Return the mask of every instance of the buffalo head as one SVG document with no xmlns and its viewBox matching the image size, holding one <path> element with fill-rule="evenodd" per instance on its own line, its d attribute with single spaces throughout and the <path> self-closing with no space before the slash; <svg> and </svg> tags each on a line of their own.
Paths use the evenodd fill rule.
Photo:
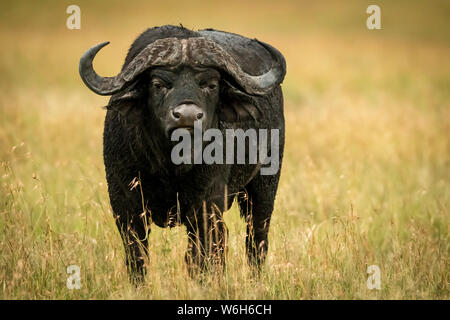
<svg viewBox="0 0 450 320">
<path fill-rule="evenodd" d="M 203 129 L 213 126 L 217 119 L 234 121 L 238 119 L 254 118 L 258 117 L 258 108 L 250 103 L 242 103 L 246 96 L 267 94 L 282 82 L 285 72 L 285 64 L 283 56 L 274 48 L 269 45 L 259 42 L 268 52 L 272 58 L 272 67 L 265 73 L 258 75 L 251 75 L 243 71 L 242 67 L 229 52 L 230 48 L 217 43 L 211 38 L 199 36 L 179 39 L 174 37 L 158 39 L 150 43 L 125 65 L 119 74 L 113 77 L 101 77 L 93 70 L 92 63 L 97 52 L 110 42 L 104 42 L 91 48 L 81 58 L 79 68 L 80 75 L 86 85 L 94 92 L 101 95 L 113 95 L 109 105 L 126 114 L 137 104 L 135 100 L 144 100 L 159 125 L 160 132 L 170 139 L 171 132 L 178 128 L 193 129 L 194 121 L 202 119 Z M 240 99 L 241 103 L 230 101 Z M 224 106 L 225 101 L 229 102 Z"/>
</svg>

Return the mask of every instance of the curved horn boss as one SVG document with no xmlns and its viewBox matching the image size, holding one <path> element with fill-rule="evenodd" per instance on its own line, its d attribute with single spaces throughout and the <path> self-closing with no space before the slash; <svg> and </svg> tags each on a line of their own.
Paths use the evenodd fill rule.
<svg viewBox="0 0 450 320">
<path fill-rule="evenodd" d="M 100 95 L 111 95 L 119 91 L 125 86 L 133 81 L 142 72 L 154 66 L 173 66 L 182 63 L 205 67 L 217 68 L 229 74 L 246 93 L 252 95 L 262 95 L 267 93 L 282 82 L 285 74 L 285 60 L 279 51 L 267 44 L 257 41 L 271 53 L 273 60 L 272 69 L 263 74 L 255 76 L 245 73 L 236 61 L 218 44 L 211 40 L 204 37 L 195 37 L 185 39 L 169 38 L 159 39 L 149 45 L 144 49 L 115 77 L 101 77 L 93 69 L 92 62 L 98 52 L 110 42 L 103 42 L 91 48 L 81 57 L 79 67 L 80 76 L 84 82 L 91 90 Z"/>
</svg>

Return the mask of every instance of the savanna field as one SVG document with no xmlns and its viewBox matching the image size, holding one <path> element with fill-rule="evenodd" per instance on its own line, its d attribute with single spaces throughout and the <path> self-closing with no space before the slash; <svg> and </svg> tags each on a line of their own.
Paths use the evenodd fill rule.
<svg viewBox="0 0 450 320">
<path fill-rule="evenodd" d="M 446 1 L 328 1 L 317 3 L 308 1 L 190 2 L 170 1 L 77 2 L 81 9 L 81 30 L 68 30 L 66 8 L 72 1 L 1 1 L 0 9 L 0 299 L 449 299 L 450 145 L 450 3 Z M 280 183 L 269 235 L 269 254 L 260 278 L 253 276 L 245 260 L 245 222 L 240 218 L 236 203 L 225 215 L 229 236 L 227 269 L 222 277 L 210 277 L 202 282 L 189 278 L 184 261 L 187 239 L 184 227 L 163 230 L 153 224 L 150 241 L 147 282 L 138 289 L 129 283 L 124 262 L 123 246 L 110 209 L 102 155 L 102 133 L 107 97 L 97 96 L 84 86 L 78 74 L 78 61 L 86 49 L 99 42 L 112 41 L 94 60 L 98 74 L 112 76 L 119 72 L 129 45 L 147 27 L 180 23 L 191 29 L 213 28 L 237 33 L 272 44 L 285 55 L 288 71 L 283 86 L 285 97 L 286 147 Z M 382 30 L 368 30 L 366 8 L 370 3 L 381 6 Z M 69 290 L 66 285 L 68 265 L 79 265 L 81 272 L 81 290 Z M 367 268 L 372 265 L 380 267 L 381 290 L 367 288 Z"/>
</svg>

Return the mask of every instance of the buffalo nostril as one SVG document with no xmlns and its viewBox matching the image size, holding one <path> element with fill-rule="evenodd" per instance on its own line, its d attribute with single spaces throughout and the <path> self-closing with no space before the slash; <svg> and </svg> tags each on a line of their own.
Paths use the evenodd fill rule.
<svg viewBox="0 0 450 320">
<path fill-rule="evenodd" d="M 203 117 L 203 113 L 201 112 L 197 114 L 196 117 L 197 119 L 201 119 Z"/>
</svg>

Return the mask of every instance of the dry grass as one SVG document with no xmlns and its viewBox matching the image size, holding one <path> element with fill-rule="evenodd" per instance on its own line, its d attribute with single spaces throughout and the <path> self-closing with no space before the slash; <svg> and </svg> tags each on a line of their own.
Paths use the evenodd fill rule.
<svg viewBox="0 0 450 320">
<path fill-rule="evenodd" d="M 318 298 L 353 299 L 449 298 L 450 111 L 449 100 L 450 75 L 449 6 L 446 1 L 436 1 L 433 5 L 416 1 L 381 2 L 383 31 L 368 31 L 365 27 L 365 2 L 327 2 L 319 6 L 307 2 L 287 1 L 275 6 L 273 1 L 259 1 L 255 4 L 189 2 L 181 5 L 169 0 L 156 5 L 146 2 L 94 4 L 81 1 L 82 29 L 76 32 L 65 29 L 67 1 L 22 4 L 2 2 L 0 10 L 1 71 L 0 122 L 0 298 L 15 299 L 133 299 L 137 298 L 166 299 L 314 299 Z M 114 74 L 119 70 L 128 46 L 137 35 L 148 26 L 180 22 L 191 28 L 214 27 L 257 37 L 280 48 L 288 62 L 288 75 L 284 84 L 286 99 L 287 147 L 270 236 L 270 246 L 267 264 L 259 279 L 253 278 L 246 265 L 244 249 L 245 227 L 235 206 L 224 216 L 230 231 L 227 271 L 221 281 L 213 278 L 201 284 L 188 278 L 184 262 L 186 237 L 184 228 L 167 229 L 153 228 L 150 240 L 150 258 L 147 286 L 137 289 L 129 284 L 123 260 L 122 244 L 109 207 L 102 160 L 102 128 L 106 98 L 96 96 L 83 86 L 77 74 L 78 59 L 85 49 L 100 41 L 111 40 L 112 44 L 100 54 L 96 66 L 100 74 Z M 66 267 L 71 264 L 80 265 L 82 274 L 82 289 L 68 291 Z M 368 290 L 366 268 L 373 263 L 381 267 L 381 290 Z"/>
</svg>

